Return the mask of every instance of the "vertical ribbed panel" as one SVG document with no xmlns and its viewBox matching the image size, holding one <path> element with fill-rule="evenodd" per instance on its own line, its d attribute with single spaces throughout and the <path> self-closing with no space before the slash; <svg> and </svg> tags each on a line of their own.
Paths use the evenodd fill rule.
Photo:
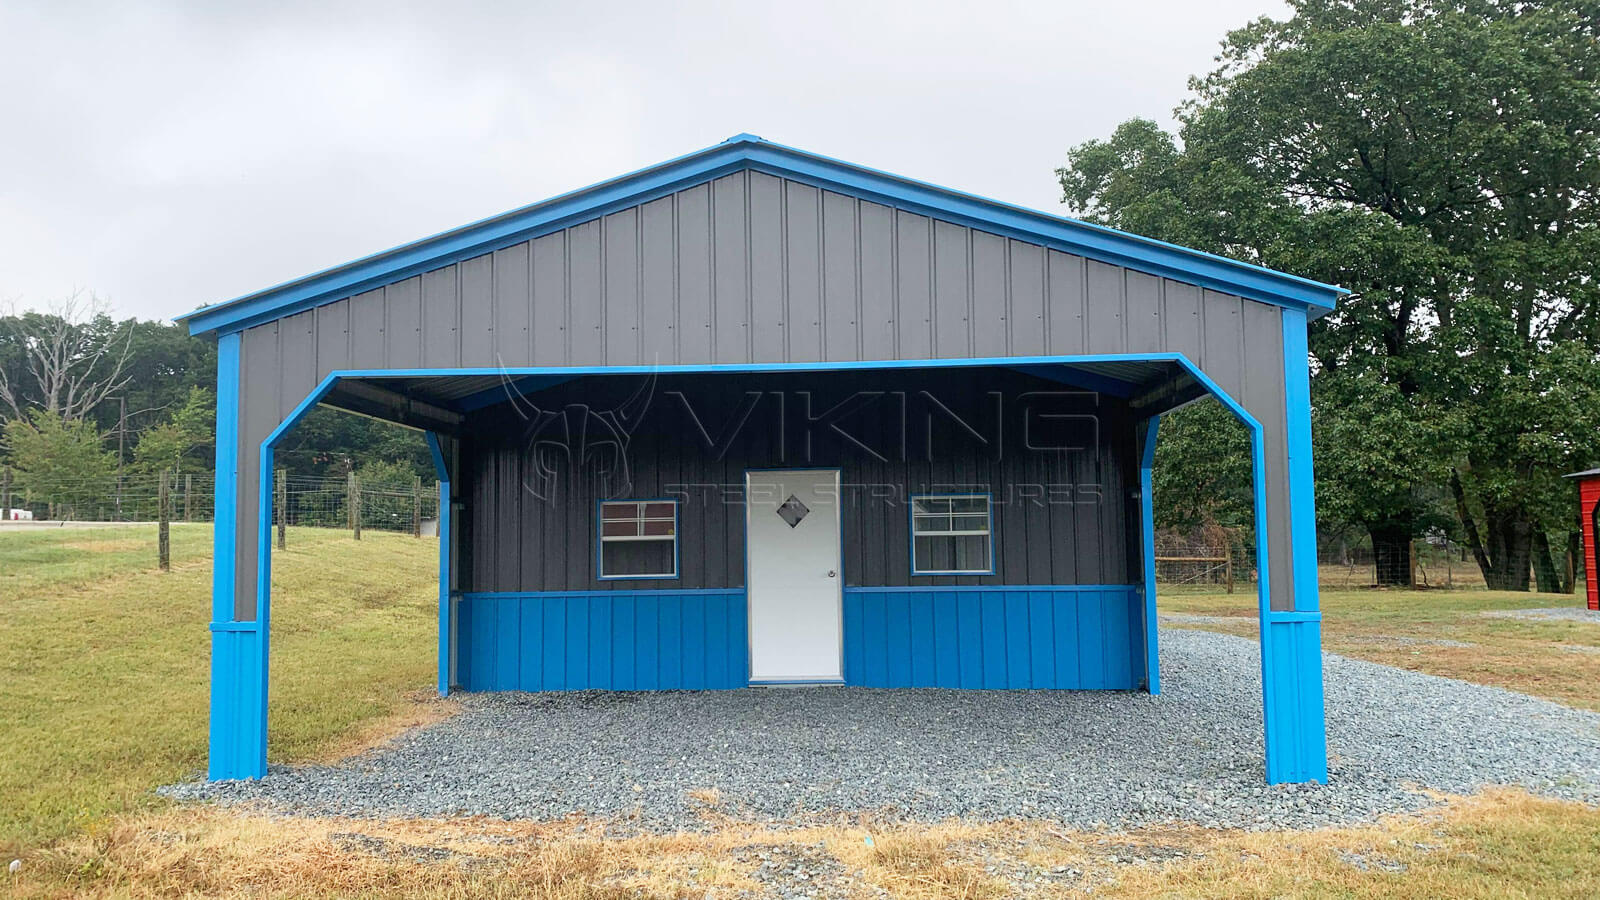
<svg viewBox="0 0 1600 900">
<path fill-rule="evenodd" d="M 243 332 L 248 389 L 242 399 L 239 470 L 256 472 L 259 443 L 325 375 L 337 369 L 649 364 L 680 365 L 1181 352 L 1261 420 L 1266 438 L 1268 561 L 1275 609 L 1293 609 L 1293 583 L 1286 553 L 1290 532 L 1285 468 L 1282 312 L 1278 307 L 1132 270 L 759 172 L 741 171 L 487 254 L 383 285 Z M 254 616 L 256 503 L 251 489 L 240 489 L 236 618 Z M 1048 565 L 1092 564 L 1095 556 L 1080 548 Z M 1049 581 L 1094 580 L 1093 571 L 1039 576 Z"/>
<path fill-rule="evenodd" d="M 1261 623 L 1261 641 L 1267 782 L 1276 783 L 1326 782 L 1328 777 L 1320 625 L 1320 616 L 1314 613 L 1268 613 Z"/>
<path fill-rule="evenodd" d="M 217 623 L 212 626 L 212 651 L 208 775 L 209 780 L 261 778 L 266 774 L 266 684 L 265 635 L 254 623 Z"/>
<path fill-rule="evenodd" d="M 460 687 L 466 690 L 579 690 L 725 689 L 745 686 L 748 681 L 747 609 L 744 591 L 622 591 L 547 593 L 469 593 L 461 596 L 457 641 Z"/>
<path fill-rule="evenodd" d="M 847 588 L 844 596 L 845 674 L 846 684 L 885 688 L 924 687 L 1002 689 L 1133 689 L 1143 684 L 1145 644 L 1138 587 L 1113 585 L 994 589 L 978 587 L 918 589 Z"/>
</svg>

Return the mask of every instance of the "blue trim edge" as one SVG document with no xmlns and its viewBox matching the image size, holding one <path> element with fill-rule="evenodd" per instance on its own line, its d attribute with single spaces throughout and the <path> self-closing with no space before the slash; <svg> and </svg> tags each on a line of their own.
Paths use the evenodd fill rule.
<svg viewBox="0 0 1600 900">
<path fill-rule="evenodd" d="M 1152 416 L 1147 421 L 1141 453 L 1140 474 L 1141 524 L 1144 578 L 1143 583 L 1146 648 L 1146 690 L 1153 695 L 1160 695 L 1158 619 L 1154 537 L 1153 500 L 1153 468 L 1160 416 Z"/>
</svg>

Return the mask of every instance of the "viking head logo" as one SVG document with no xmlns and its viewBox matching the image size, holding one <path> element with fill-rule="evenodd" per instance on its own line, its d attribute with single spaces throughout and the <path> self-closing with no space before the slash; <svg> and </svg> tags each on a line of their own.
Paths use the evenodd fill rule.
<svg viewBox="0 0 1600 900">
<path fill-rule="evenodd" d="M 629 443 L 654 398 L 657 375 L 652 371 L 629 397 L 616 407 L 604 410 L 582 402 L 570 402 L 558 408 L 542 408 L 507 376 L 502 375 L 510 402 L 527 423 L 520 437 L 529 463 L 523 482 L 524 489 L 544 502 L 556 501 L 563 479 L 570 484 L 585 483 L 592 485 L 596 498 L 605 499 L 628 495 L 632 488 L 631 467 L 628 456 Z"/>
</svg>

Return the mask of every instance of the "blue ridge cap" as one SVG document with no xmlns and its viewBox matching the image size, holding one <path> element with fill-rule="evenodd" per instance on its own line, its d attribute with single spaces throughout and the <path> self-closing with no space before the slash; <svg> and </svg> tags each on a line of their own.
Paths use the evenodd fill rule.
<svg viewBox="0 0 1600 900">
<path fill-rule="evenodd" d="M 742 132 L 723 142 L 665 162 L 387 250 L 176 317 L 193 334 L 234 332 L 565 228 L 741 170 L 750 169 L 1067 252 L 1281 306 L 1304 310 L 1312 319 L 1332 309 L 1345 289 L 1243 262 L 1069 218 L 1024 208 L 788 147 Z"/>
</svg>

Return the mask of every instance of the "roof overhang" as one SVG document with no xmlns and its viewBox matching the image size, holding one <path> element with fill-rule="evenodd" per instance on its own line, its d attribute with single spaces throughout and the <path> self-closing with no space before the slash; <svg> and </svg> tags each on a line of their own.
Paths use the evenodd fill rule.
<svg viewBox="0 0 1600 900">
<path fill-rule="evenodd" d="M 1066 217 L 1035 211 L 798 150 L 743 133 L 717 145 L 645 169 L 218 304 L 203 307 L 175 319 L 196 334 L 233 332 L 547 234 L 741 170 L 752 170 L 1106 262 L 1280 306 L 1304 310 L 1311 319 L 1330 311 L 1346 289 Z"/>
</svg>

